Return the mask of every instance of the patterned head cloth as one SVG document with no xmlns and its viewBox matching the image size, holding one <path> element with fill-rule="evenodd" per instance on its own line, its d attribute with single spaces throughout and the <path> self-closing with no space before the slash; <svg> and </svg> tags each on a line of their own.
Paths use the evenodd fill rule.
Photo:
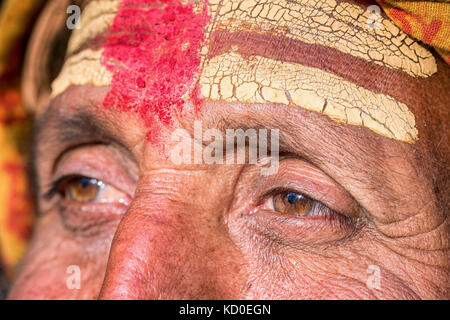
<svg viewBox="0 0 450 320">
<path fill-rule="evenodd" d="M 450 63 L 450 1 L 446 0 L 442 1 L 405 1 L 383 0 L 376 1 L 381 5 L 386 14 L 404 31 L 409 34 L 434 48 L 449 65 Z"/>
<path fill-rule="evenodd" d="M 23 107 L 19 93 L 21 66 L 25 45 L 24 40 L 32 29 L 33 22 L 46 1 L 42 0 L 5 0 L 1 8 L 0 15 L 0 162 L 0 264 L 9 276 L 25 250 L 32 226 L 33 218 L 25 167 L 27 156 L 26 147 L 27 137 L 29 133 L 30 121 Z M 450 64 L 450 1 L 411 1 L 377 0 L 378 4 L 392 21 L 404 31 L 422 42 L 431 46 L 440 54 L 445 61 Z"/>
</svg>

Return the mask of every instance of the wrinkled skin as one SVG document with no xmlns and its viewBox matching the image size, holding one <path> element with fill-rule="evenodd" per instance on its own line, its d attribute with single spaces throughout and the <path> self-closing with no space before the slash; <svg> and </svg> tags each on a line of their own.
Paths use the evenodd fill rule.
<svg viewBox="0 0 450 320">
<path fill-rule="evenodd" d="M 146 137 L 148 129 L 137 115 L 103 107 L 102 102 L 110 87 L 72 86 L 36 113 L 37 130 L 35 160 L 37 179 L 39 215 L 31 244 L 10 294 L 11 299 L 356 299 L 447 299 L 449 295 L 449 268 L 448 201 L 439 190 L 445 190 L 445 167 L 448 142 L 439 126 L 448 108 L 450 69 L 438 59 L 438 71 L 432 81 L 415 82 L 407 93 L 422 104 L 409 106 L 415 116 L 420 135 L 419 141 L 411 144 L 384 137 L 362 127 L 335 123 L 326 116 L 311 111 L 274 104 L 266 105 L 218 102 L 204 102 L 201 113 L 196 115 L 194 101 L 187 101 L 182 116 L 177 116 L 172 125 L 161 128 L 161 144 L 171 146 L 170 135 L 174 128 L 183 128 L 192 133 L 194 119 L 202 119 L 204 128 L 216 129 L 263 127 L 280 129 L 280 151 L 282 155 L 278 172 L 270 176 L 262 176 L 257 165 L 175 165 Z M 114 198 L 122 201 L 79 203 L 61 195 L 45 196 L 50 183 L 70 173 L 99 179 L 111 187 Z M 327 219 L 320 215 L 304 217 L 275 212 L 268 204 L 273 188 L 287 188 L 309 196 L 339 214 L 339 219 Z M 81 273 L 81 289 L 70 290 L 66 285 L 70 265 L 79 265 Z M 371 288 L 367 284 L 373 265 L 380 269 L 380 288 Z"/>
</svg>

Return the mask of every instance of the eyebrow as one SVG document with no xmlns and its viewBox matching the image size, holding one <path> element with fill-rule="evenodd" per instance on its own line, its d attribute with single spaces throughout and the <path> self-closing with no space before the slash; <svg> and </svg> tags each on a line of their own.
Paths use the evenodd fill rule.
<svg viewBox="0 0 450 320">
<path fill-rule="evenodd" d="M 50 137 L 44 136 L 48 139 L 49 137 L 52 143 L 72 144 L 76 143 L 90 137 L 98 137 L 106 140 L 110 140 L 111 134 L 105 127 L 100 125 L 93 114 L 85 110 L 76 112 L 68 116 L 63 115 L 59 108 L 57 106 L 51 105 L 37 120 L 35 123 L 34 134 L 36 141 L 40 141 L 50 125 L 53 129 L 58 131 L 58 134 Z"/>
<path fill-rule="evenodd" d="M 29 173 L 32 184 L 35 190 L 39 190 L 37 178 L 37 169 L 36 164 L 40 150 L 42 149 L 59 152 L 55 157 L 55 160 L 52 166 L 54 170 L 59 158 L 71 149 L 84 144 L 102 144 L 113 145 L 128 159 L 135 163 L 133 155 L 131 154 L 118 135 L 111 131 L 109 127 L 104 125 L 105 121 L 95 114 L 85 108 L 78 108 L 72 112 L 66 114 L 62 111 L 63 107 L 52 101 L 44 112 L 35 119 L 33 130 L 33 139 L 30 158 Z"/>
<path fill-rule="evenodd" d="M 60 145 L 70 146 L 80 144 L 86 141 L 90 142 L 99 141 L 106 143 L 114 143 L 119 145 L 124 149 L 128 149 L 121 141 L 121 137 L 104 125 L 104 119 L 99 119 L 98 114 L 91 112 L 87 107 L 80 107 L 66 114 L 63 110 L 65 107 L 53 100 L 45 111 L 35 119 L 33 131 L 33 146 L 32 159 L 36 159 L 37 146 L 44 144 L 49 147 Z M 264 120 L 260 120 L 258 116 L 247 116 L 245 120 L 239 118 L 239 115 L 233 116 L 229 114 L 220 114 L 219 110 L 219 116 L 215 116 L 208 120 L 204 121 L 209 128 L 215 128 L 225 133 L 226 129 L 240 129 L 244 130 L 253 129 L 271 129 L 281 124 L 278 118 L 274 118 L 270 121 Z M 296 137 L 299 133 L 293 123 L 285 126 L 289 129 L 280 130 L 280 148 L 296 153 L 297 146 L 295 143 Z M 338 136 L 345 137 L 347 129 L 332 122 L 327 126 L 323 126 L 319 128 L 324 136 Z M 271 113 L 270 109 L 277 108 L 288 110 L 291 108 L 284 106 L 271 106 L 261 112 Z M 310 112 L 306 110 L 298 110 L 301 112 Z M 253 124 L 248 124 L 250 119 Z M 353 154 L 347 154 L 347 156 L 353 156 Z M 304 153 L 309 153 L 305 149 Z M 335 140 L 334 144 L 339 143 Z M 348 144 L 342 144 L 341 147 Z M 306 157 L 310 156 L 305 154 Z"/>
<path fill-rule="evenodd" d="M 62 107 L 55 103 L 50 103 L 49 107 L 35 120 L 33 131 L 33 149 L 32 156 L 33 162 L 36 158 L 37 152 L 36 147 L 40 144 L 45 144 L 50 147 L 57 145 L 71 146 L 85 142 L 99 141 L 107 143 L 113 142 L 121 146 L 122 148 L 127 149 L 125 145 L 121 143 L 120 137 L 105 126 L 95 113 L 91 112 L 85 108 L 79 108 L 68 115 L 61 111 Z M 266 121 L 261 121 L 256 117 L 252 117 L 254 124 L 250 125 L 245 121 L 239 120 L 234 117 L 228 117 L 224 115 L 213 119 L 208 125 L 212 128 L 215 128 L 224 133 L 229 129 L 235 130 L 240 129 L 245 131 L 249 129 L 271 129 Z M 280 134 L 280 147 L 284 149 L 294 150 L 295 146 L 291 142 L 295 135 L 291 130 L 282 130 L 284 134 Z M 271 140 L 267 141 L 269 148 Z"/>
<path fill-rule="evenodd" d="M 398 143 L 357 127 L 340 125 L 322 115 L 306 110 L 280 105 L 265 106 L 249 104 L 244 113 L 239 112 L 239 107 L 235 113 L 231 103 L 222 102 L 226 105 L 208 109 L 213 112 L 200 117 L 204 124 L 203 129 L 215 128 L 225 132 L 226 129 L 280 129 L 279 144 L 280 153 L 291 154 L 308 161 L 322 170 L 353 195 L 345 185 L 368 190 L 376 194 L 377 199 L 388 199 L 391 203 L 401 199 L 401 195 L 388 183 L 382 178 L 388 175 L 390 167 L 385 164 L 384 160 L 389 154 L 380 153 L 377 146 L 384 143 Z M 125 145 L 123 137 L 119 136 L 120 132 L 110 131 L 122 123 L 119 117 L 110 118 L 89 110 L 90 105 L 95 106 L 97 102 L 83 103 L 84 96 L 75 94 L 77 101 L 70 101 L 80 107 L 74 109 L 60 103 L 58 98 L 54 99 L 46 110 L 36 120 L 32 161 L 36 171 L 37 147 L 48 149 L 51 157 L 52 148 L 64 154 L 63 144 L 67 146 L 94 143 L 110 143 L 117 144 L 129 154 L 132 152 Z M 410 148 L 410 144 L 402 144 L 398 145 Z M 64 112 L 64 108 L 70 108 L 70 112 Z M 257 108 L 252 113 L 251 108 Z"/>
</svg>

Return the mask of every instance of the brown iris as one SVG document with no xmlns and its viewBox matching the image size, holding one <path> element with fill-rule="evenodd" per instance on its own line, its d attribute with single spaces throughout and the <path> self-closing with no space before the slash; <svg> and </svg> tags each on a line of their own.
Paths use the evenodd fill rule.
<svg viewBox="0 0 450 320">
<path fill-rule="evenodd" d="M 84 177 L 77 177 L 68 181 L 65 187 L 65 193 L 69 195 L 72 200 L 78 202 L 82 203 L 94 201 L 97 197 L 101 189 L 105 185 L 100 180 Z"/>
<path fill-rule="evenodd" d="M 277 194 L 273 196 L 273 204 L 274 210 L 280 213 L 285 214 L 291 214 L 300 215 L 304 216 L 309 214 L 312 208 L 314 201 L 306 196 L 293 192 L 283 192 Z"/>
</svg>

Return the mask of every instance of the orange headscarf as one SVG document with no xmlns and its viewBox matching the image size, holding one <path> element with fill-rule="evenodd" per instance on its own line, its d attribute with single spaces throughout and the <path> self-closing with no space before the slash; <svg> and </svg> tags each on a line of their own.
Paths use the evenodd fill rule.
<svg viewBox="0 0 450 320">
<path fill-rule="evenodd" d="M 5 0 L 0 11 L 0 145 L 0 263 L 5 269 L 8 275 L 12 275 L 12 269 L 20 259 L 25 249 L 29 237 L 33 219 L 32 208 L 29 193 L 29 188 L 26 175 L 26 167 L 27 159 L 25 147 L 28 140 L 30 128 L 30 120 L 21 103 L 19 86 L 21 69 L 21 62 L 25 46 L 24 39 L 29 31 L 31 21 L 36 15 L 42 5 L 43 0 Z"/>
<path fill-rule="evenodd" d="M 450 64 L 450 1 L 446 0 L 442 1 L 406 1 L 384 0 L 376 0 L 380 5 L 388 16 L 405 32 L 431 46 L 437 51 L 448 64 Z"/>
</svg>

